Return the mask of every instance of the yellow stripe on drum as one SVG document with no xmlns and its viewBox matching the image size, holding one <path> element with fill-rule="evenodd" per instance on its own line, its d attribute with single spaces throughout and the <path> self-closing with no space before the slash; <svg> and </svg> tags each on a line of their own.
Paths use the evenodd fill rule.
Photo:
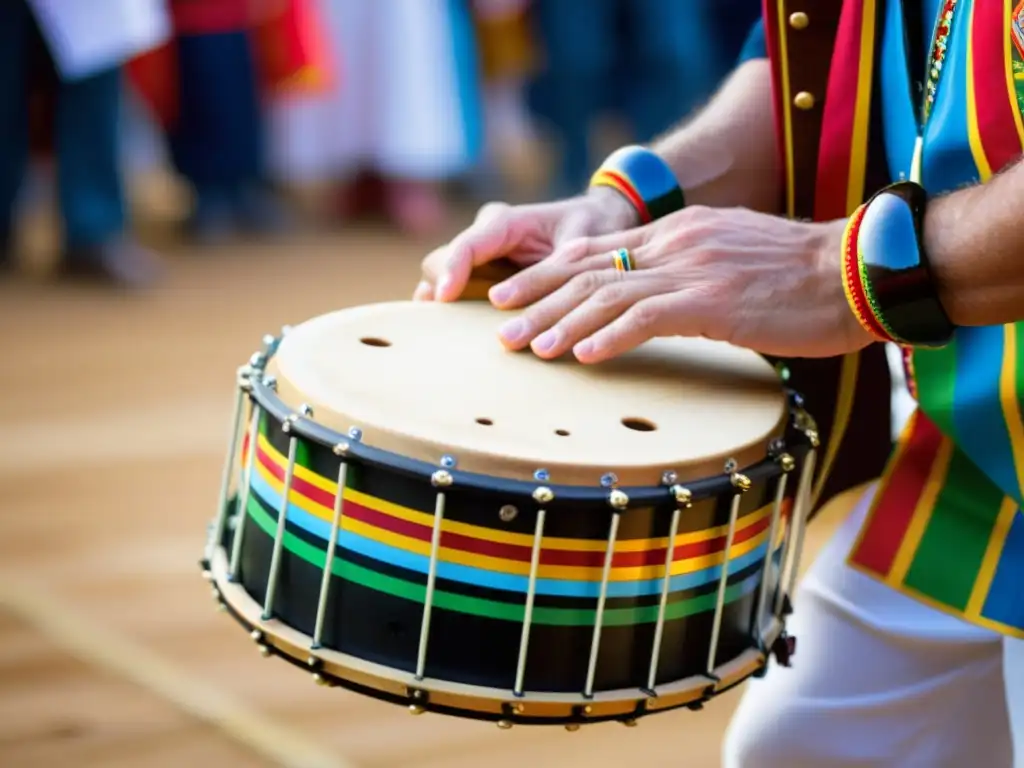
<svg viewBox="0 0 1024 768">
<path fill-rule="evenodd" d="M 344 499 L 409 522 L 431 527 L 433 523 L 433 515 L 366 494 L 351 488 L 346 488 Z M 500 543 L 517 545 L 532 548 L 533 534 L 521 534 L 445 519 L 442 530 Z M 544 548 L 588 552 L 604 552 L 606 541 L 552 537 L 544 537 Z M 665 548 L 668 544 L 667 536 L 643 539 L 627 539 L 616 542 L 616 552 L 639 552 Z M 674 541 L 677 546 L 719 538 L 727 534 L 728 525 L 724 524 L 703 530 L 679 533 Z M 337 484 L 303 467 L 297 465 L 293 475 L 333 496 L 337 493 Z M 333 510 L 303 496 L 293 494 L 293 504 L 329 522 L 333 519 Z M 259 440 L 260 447 L 275 464 L 283 470 L 288 460 L 261 434 Z M 771 513 L 772 505 L 767 505 L 738 520 L 738 530 L 758 522 Z M 254 468 L 258 467 L 263 478 L 279 492 L 284 485 L 256 461 Z"/>
<path fill-rule="evenodd" d="M 430 557 L 430 542 L 398 534 L 343 515 L 340 529 L 399 549 L 426 557 Z M 528 576 L 530 572 L 530 563 L 464 552 L 442 546 L 439 550 L 440 561 L 469 566 L 499 573 Z M 537 577 L 557 580 L 600 581 L 602 574 L 602 567 L 559 566 L 540 564 Z M 664 564 L 656 565 L 612 568 L 610 581 L 627 581 L 646 580 L 663 577 L 665 571 Z M 695 572 L 719 565 L 724 561 L 724 551 L 676 561 L 669 572 L 672 576 Z M 731 551 L 732 560 L 756 549 L 767 540 L 768 529 L 749 539 L 734 544 Z M 290 499 L 291 504 L 326 520 L 326 510 L 314 511 L 319 505 L 294 492 Z M 283 485 L 264 468 L 259 467 L 261 478 L 279 494 Z M 546 539 L 544 549 L 551 549 Z"/>
</svg>

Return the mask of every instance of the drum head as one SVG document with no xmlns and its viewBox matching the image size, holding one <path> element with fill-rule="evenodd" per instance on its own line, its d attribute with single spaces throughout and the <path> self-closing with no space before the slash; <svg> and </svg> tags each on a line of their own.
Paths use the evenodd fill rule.
<svg viewBox="0 0 1024 768">
<path fill-rule="evenodd" d="M 512 316 L 483 302 L 450 303 L 395 302 L 357 307 L 323 315 L 291 329 L 268 368 L 277 378 L 279 396 L 295 410 L 303 403 L 313 407 L 315 421 L 343 433 L 358 426 L 369 445 L 435 464 L 451 454 L 460 470 L 528 481 L 540 467 L 549 470 L 551 484 L 597 485 L 604 474 L 613 471 L 622 485 L 657 485 L 664 470 L 676 471 L 682 482 L 721 473 L 726 459 L 735 458 L 741 467 L 764 458 L 768 440 L 783 433 L 787 409 L 781 382 L 771 365 L 756 353 L 704 339 L 656 339 L 613 361 L 585 367 L 569 356 L 554 362 L 543 361 L 529 352 L 506 352 L 497 338 L 497 328 Z"/>
</svg>

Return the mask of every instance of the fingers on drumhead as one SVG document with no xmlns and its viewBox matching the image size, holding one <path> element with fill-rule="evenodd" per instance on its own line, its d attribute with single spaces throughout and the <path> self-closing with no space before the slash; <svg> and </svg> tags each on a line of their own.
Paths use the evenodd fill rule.
<svg viewBox="0 0 1024 768">
<path fill-rule="evenodd" d="M 433 286 L 427 280 L 422 280 L 417 286 L 413 294 L 413 301 L 430 301 L 433 299 L 434 291 Z"/>
<path fill-rule="evenodd" d="M 615 271 L 611 251 L 607 250 L 594 252 L 597 247 L 593 238 L 579 238 L 559 248 L 550 258 L 543 260 L 512 277 L 492 289 L 490 298 L 499 307 L 513 309 L 528 305 L 561 288 L 569 283 L 585 292 L 594 290 L 601 285 L 623 279 L 625 273 Z"/>
<path fill-rule="evenodd" d="M 447 248 L 447 254 L 444 258 L 435 293 L 440 300 L 448 300 L 455 298 L 468 282 L 473 268 L 502 257 L 515 242 L 514 234 L 510 229 L 511 220 L 508 214 L 512 207 L 502 203 L 492 203 L 483 207 L 472 225 L 456 237 Z M 457 295 L 449 295 L 453 290 Z"/>
</svg>

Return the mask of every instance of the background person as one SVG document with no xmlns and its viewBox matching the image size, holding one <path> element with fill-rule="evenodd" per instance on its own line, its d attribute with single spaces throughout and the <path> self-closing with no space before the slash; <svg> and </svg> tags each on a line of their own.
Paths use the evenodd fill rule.
<svg viewBox="0 0 1024 768">
<path fill-rule="evenodd" d="M 123 64 L 132 57 L 164 42 L 170 30 L 162 0 L 9 0 L 0 5 L 0 245 L 0 265 L 8 265 L 12 258 L 15 210 L 29 158 L 30 144 L 29 106 L 32 86 L 42 81 L 53 88 L 52 122 L 36 126 L 52 131 L 63 229 L 62 274 L 91 277 L 132 287 L 150 282 L 156 276 L 158 263 L 154 256 L 138 245 L 127 229 L 125 197 L 120 171 L 119 132 Z M 32 137 L 37 144 L 47 144 L 37 135 Z"/>
</svg>

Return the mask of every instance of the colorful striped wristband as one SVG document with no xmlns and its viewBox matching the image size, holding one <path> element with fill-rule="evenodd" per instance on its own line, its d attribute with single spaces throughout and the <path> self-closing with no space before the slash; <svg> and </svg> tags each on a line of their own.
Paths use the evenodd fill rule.
<svg viewBox="0 0 1024 768">
<path fill-rule="evenodd" d="M 626 198 L 638 213 L 643 223 L 649 223 L 685 207 L 685 196 L 669 165 L 654 152 L 639 146 L 626 146 L 615 151 L 602 163 L 589 182 L 591 187 L 605 186 L 613 188 Z"/>
<path fill-rule="evenodd" d="M 842 276 L 844 291 L 849 307 L 861 326 L 872 336 L 879 341 L 891 341 L 895 340 L 887 331 L 874 310 L 863 274 L 858 244 L 860 228 L 867 206 L 862 204 L 850 217 L 845 228 L 842 247 Z"/>
<path fill-rule="evenodd" d="M 928 193 L 918 184 L 904 180 L 883 188 L 865 204 L 856 235 L 857 258 L 861 284 L 872 312 L 885 332 L 900 344 L 918 347 L 941 347 L 949 343 L 956 329 L 941 303 L 923 242 L 923 226 Z"/>
</svg>

